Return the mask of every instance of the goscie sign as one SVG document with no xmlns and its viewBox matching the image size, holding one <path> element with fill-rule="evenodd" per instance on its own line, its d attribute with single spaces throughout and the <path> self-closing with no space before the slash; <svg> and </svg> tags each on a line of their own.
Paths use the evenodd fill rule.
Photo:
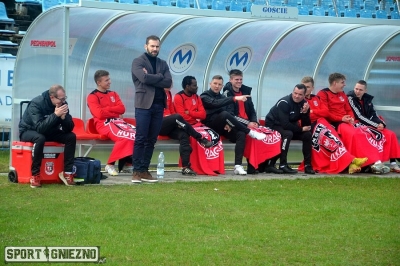
<svg viewBox="0 0 400 266">
<path fill-rule="evenodd" d="M 91 247 L 42 247 L 5 247 L 5 262 L 28 262 L 26 263 L 35 262 L 99 262 L 100 258 L 100 247 L 95 246 Z"/>
<path fill-rule="evenodd" d="M 251 8 L 251 15 L 256 17 L 273 18 L 297 19 L 298 19 L 298 9 L 297 7 L 277 6 L 268 6 L 256 5 L 252 5 Z"/>
</svg>

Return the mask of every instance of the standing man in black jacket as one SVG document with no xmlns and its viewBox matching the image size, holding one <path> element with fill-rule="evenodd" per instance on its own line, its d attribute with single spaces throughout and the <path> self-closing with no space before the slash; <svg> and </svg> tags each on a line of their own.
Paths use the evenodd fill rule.
<svg viewBox="0 0 400 266">
<path fill-rule="evenodd" d="M 306 88 L 304 84 L 297 84 L 294 88 L 292 93 L 280 99 L 270 110 L 265 119 L 266 126 L 277 131 L 281 134 L 282 139 L 279 169 L 288 174 L 294 174 L 298 172 L 287 165 L 287 155 L 290 143 L 292 139 L 302 140 L 303 143 L 302 148 L 304 159 L 305 169 L 305 173 L 310 174 L 316 174 L 311 165 L 311 158 L 312 138 L 309 103 L 305 100 Z M 301 125 L 299 125 L 299 121 L 301 121 Z"/>
<path fill-rule="evenodd" d="M 170 88 L 172 84 L 172 77 L 170 73 L 169 68 L 166 62 L 158 57 L 160 46 L 160 39 L 156 36 L 152 35 L 146 38 L 146 43 L 144 47 L 146 52 L 133 60 L 131 72 L 133 81 L 135 88 L 135 106 L 136 132 L 133 155 L 133 164 L 134 170 L 132 179 L 132 183 L 151 182 L 158 182 L 157 178 L 153 177 L 148 171 L 157 138 L 161 128 L 164 110 L 166 106 L 166 95 L 163 88 Z"/>
<path fill-rule="evenodd" d="M 215 130 L 219 134 L 224 136 L 232 142 L 236 143 L 235 148 L 235 165 L 234 174 L 239 175 L 245 175 L 248 173 L 243 169 L 242 162 L 245 145 L 245 138 L 246 134 L 253 138 L 261 140 L 265 138 L 266 135 L 250 129 L 245 126 L 236 119 L 233 115 L 233 103 L 237 101 L 246 102 L 250 95 L 233 96 L 227 97 L 220 93 L 223 86 L 223 78 L 219 75 L 215 75 L 210 83 L 210 89 L 202 93 L 201 97 L 206 113 L 206 119 L 201 121 L 207 126 Z"/>
<path fill-rule="evenodd" d="M 72 171 L 73 167 L 76 143 L 76 135 L 72 132 L 74 125 L 66 100 L 67 98 L 64 88 L 60 85 L 54 85 L 40 95 L 32 99 L 28 105 L 23 115 L 19 124 L 20 141 L 31 142 L 34 144 L 33 149 L 31 170 L 32 174 L 30 181 L 30 187 L 36 188 L 41 186 L 40 168 L 43 157 L 43 150 L 46 141 L 52 141 L 65 144 L 64 151 L 64 171 L 59 174 L 59 178 L 68 186 L 75 185 Z"/>
</svg>

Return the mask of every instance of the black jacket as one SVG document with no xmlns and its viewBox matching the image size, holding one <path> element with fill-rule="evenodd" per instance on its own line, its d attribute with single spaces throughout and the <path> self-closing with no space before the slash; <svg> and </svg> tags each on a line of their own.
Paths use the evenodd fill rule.
<svg viewBox="0 0 400 266">
<path fill-rule="evenodd" d="M 302 128 L 298 122 L 301 121 L 301 126 L 307 126 L 311 125 L 310 116 L 310 109 L 305 113 L 300 113 L 300 111 L 306 101 L 305 99 L 299 103 L 294 102 L 291 93 L 278 101 L 270 110 L 265 119 L 265 123 L 268 128 L 274 129 L 274 126 L 281 126 L 283 129 L 292 131 L 293 132 L 302 132 Z"/>
<path fill-rule="evenodd" d="M 362 96 L 362 104 L 361 102 L 357 97 L 354 92 L 355 91 L 351 91 L 347 94 L 350 105 L 353 110 L 356 119 L 360 121 L 360 123 L 369 126 L 376 128 L 377 128 L 380 123 L 382 123 L 386 128 L 386 125 L 383 120 L 380 119 L 377 114 L 374 108 L 372 101 L 374 97 L 374 96 L 371 95 L 366 93 Z"/>
<path fill-rule="evenodd" d="M 258 123 L 257 117 L 253 102 L 251 97 L 249 97 L 246 102 L 244 102 L 245 111 L 247 115 L 250 122 L 254 122 Z M 234 91 L 230 82 L 227 82 L 223 89 L 224 94 L 228 97 L 230 96 L 234 97 L 235 96 Z M 240 89 L 243 95 L 251 95 L 252 88 L 244 85 L 242 85 Z M 239 114 L 239 104 L 235 101 L 233 106 L 234 106 L 233 110 L 234 116 L 238 116 Z"/>
<path fill-rule="evenodd" d="M 215 93 L 210 89 L 201 94 L 200 96 L 204 107 L 206 111 L 206 119 L 201 121 L 206 125 L 214 119 L 217 115 L 223 111 L 226 111 L 233 115 L 233 101 L 234 103 L 233 97 L 228 97 L 220 93 Z"/>
<path fill-rule="evenodd" d="M 66 115 L 64 120 L 56 116 L 54 112 L 56 107 L 52 104 L 48 89 L 40 95 L 32 99 L 28 105 L 20 121 L 19 126 L 19 135 L 28 130 L 32 130 L 47 136 L 52 134 L 60 130 L 64 132 L 70 132 L 74 129 L 74 124 L 72 120 L 72 116 L 68 112 Z"/>
</svg>

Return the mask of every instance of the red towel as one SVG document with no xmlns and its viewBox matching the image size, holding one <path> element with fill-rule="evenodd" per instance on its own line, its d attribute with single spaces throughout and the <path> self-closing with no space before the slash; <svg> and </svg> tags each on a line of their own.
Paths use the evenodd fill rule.
<svg viewBox="0 0 400 266">
<path fill-rule="evenodd" d="M 99 134 L 105 135 L 110 139 L 115 142 L 115 144 L 108 160 L 108 163 L 114 162 L 122 158 L 133 155 L 133 149 L 136 131 L 135 127 L 125 122 L 124 120 L 118 118 L 116 119 L 110 119 L 97 124 L 96 128 Z"/>
<path fill-rule="evenodd" d="M 208 175 L 215 176 L 219 174 L 225 174 L 224 159 L 224 155 L 222 143 L 218 134 L 213 130 L 207 127 L 196 125 L 192 127 L 198 132 L 205 138 L 213 142 L 213 146 L 206 148 L 198 143 L 198 141 L 192 137 L 190 137 L 190 142 L 193 150 L 190 157 L 191 168 L 199 175 Z M 182 166 L 180 158 L 179 162 L 179 166 Z"/>
<path fill-rule="evenodd" d="M 343 143 L 335 129 L 323 118 L 319 118 L 316 122 L 313 133 L 312 138 L 312 166 L 314 170 L 320 173 L 334 174 L 338 174 L 348 167 L 355 157 L 348 151 Z M 298 169 L 300 171 L 304 171 L 304 160 L 300 165 Z"/>
<path fill-rule="evenodd" d="M 257 169 L 259 164 L 263 163 L 267 160 L 272 158 L 279 154 L 280 154 L 281 136 L 279 132 L 270 129 L 265 127 L 260 126 L 260 127 L 251 129 L 268 135 L 265 139 L 261 140 L 254 139 L 247 135 L 246 140 L 244 153 L 244 157 L 248 159 L 250 164 Z"/>
</svg>

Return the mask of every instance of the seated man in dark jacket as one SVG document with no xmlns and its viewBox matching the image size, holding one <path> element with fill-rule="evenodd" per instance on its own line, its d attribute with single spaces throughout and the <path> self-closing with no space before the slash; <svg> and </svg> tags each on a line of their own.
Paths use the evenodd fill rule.
<svg viewBox="0 0 400 266">
<path fill-rule="evenodd" d="M 375 110 L 374 106 L 372 102 L 374 96 L 367 93 L 367 82 L 363 80 L 359 80 L 356 84 L 353 91 L 351 91 L 347 94 L 350 105 L 353 110 L 355 117 L 356 121 L 361 124 L 374 128 L 380 132 L 384 135 L 386 140 L 383 145 L 383 152 L 381 153 L 382 161 L 390 160 L 390 171 L 393 172 L 400 173 L 400 168 L 397 164 L 395 160 L 400 158 L 400 149 L 396 135 L 393 131 L 386 129 L 386 123 L 380 118 Z M 373 172 L 380 172 L 374 170 L 374 164 L 371 168 Z"/>
<path fill-rule="evenodd" d="M 36 188 L 41 186 L 40 179 L 40 170 L 43 154 L 44 145 L 46 141 L 52 141 L 65 144 L 64 151 L 64 171 L 59 174 L 59 178 L 68 186 L 75 185 L 72 172 L 74 160 L 76 141 L 76 135 L 72 132 L 74 125 L 69 111 L 64 88 L 59 85 L 53 85 L 46 91 L 31 100 L 24 113 L 19 124 L 20 141 L 30 142 L 34 143 L 33 155 L 31 168 L 32 176 L 30 180 L 30 187 Z"/>
<path fill-rule="evenodd" d="M 297 84 L 294 88 L 292 93 L 280 99 L 270 110 L 265 119 L 266 126 L 277 131 L 281 134 L 282 139 L 279 169 L 283 170 L 284 173 L 293 174 L 298 172 L 287 165 L 287 156 L 290 143 L 292 139 L 302 140 L 303 143 L 302 148 L 304 159 L 305 173 L 310 174 L 316 174 L 311 165 L 311 154 L 312 140 L 310 114 L 309 103 L 305 100 L 306 88 L 303 84 Z M 301 121 L 301 126 L 299 125 L 299 121 Z"/>
<path fill-rule="evenodd" d="M 237 101 L 241 101 L 245 102 L 250 95 L 246 95 L 226 97 L 226 96 L 220 93 L 223 86 L 223 79 L 221 75 L 217 75 L 212 78 L 210 85 L 210 89 L 201 94 L 201 99 L 206 112 L 206 119 L 201 121 L 207 126 L 215 130 L 219 134 L 224 136 L 232 142 L 236 143 L 235 148 L 235 165 L 234 174 L 241 175 L 245 175 L 248 173 L 243 169 L 242 162 L 245 145 L 245 140 L 246 134 L 253 138 L 261 140 L 267 136 L 254 130 L 251 130 L 238 121 L 233 115 L 233 103 Z"/>
</svg>

